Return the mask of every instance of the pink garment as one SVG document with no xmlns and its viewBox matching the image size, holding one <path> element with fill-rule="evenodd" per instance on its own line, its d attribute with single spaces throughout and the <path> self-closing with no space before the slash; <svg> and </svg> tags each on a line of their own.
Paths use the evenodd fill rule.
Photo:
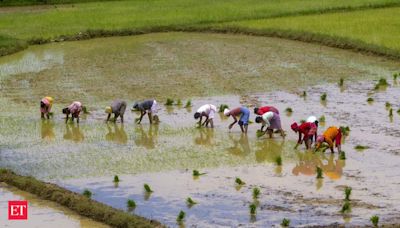
<svg viewBox="0 0 400 228">
<path fill-rule="evenodd" d="M 50 102 L 47 98 L 43 98 L 41 101 L 41 103 L 45 104 L 46 107 L 40 107 L 41 114 L 42 113 L 46 114 L 49 113 L 51 110 L 51 106 Z"/>
<path fill-rule="evenodd" d="M 80 113 L 82 110 L 82 106 L 81 102 L 77 101 L 75 101 L 70 105 L 69 104 L 68 109 L 70 112 L 74 117 L 78 117 Z"/>
</svg>

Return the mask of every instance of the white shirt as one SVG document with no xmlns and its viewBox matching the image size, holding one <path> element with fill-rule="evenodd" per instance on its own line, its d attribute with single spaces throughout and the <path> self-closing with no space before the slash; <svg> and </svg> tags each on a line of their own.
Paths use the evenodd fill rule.
<svg viewBox="0 0 400 228">
<path fill-rule="evenodd" d="M 274 115 L 274 113 L 270 111 L 271 112 L 267 112 L 262 115 L 262 119 L 263 119 L 265 123 L 262 125 L 265 126 L 270 127 L 270 122 Z"/>
<path fill-rule="evenodd" d="M 317 117 L 313 116 L 309 116 L 306 121 L 306 122 L 311 123 L 315 123 L 316 120 L 317 122 Z"/>
<path fill-rule="evenodd" d="M 196 111 L 199 113 L 203 114 L 203 113 L 207 115 L 209 119 L 213 119 L 217 110 L 215 106 L 211 104 L 207 104 L 202 106 Z"/>
</svg>

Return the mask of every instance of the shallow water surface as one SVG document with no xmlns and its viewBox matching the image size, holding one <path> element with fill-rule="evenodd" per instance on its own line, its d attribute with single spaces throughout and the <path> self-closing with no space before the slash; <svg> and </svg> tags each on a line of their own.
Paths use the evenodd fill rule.
<svg viewBox="0 0 400 228">
<path fill-rule="evenodd" d="M 363 225 L 369 224 L 369 217 L 377 213 L 383 223 L 399 223 L 400 197 L 398 193 L 400 170 L 396 168 L 400 161 L 399 125 L 400 91 L 397 82 L 389 80 L 391 86 L 373 91 L 377 78 L 388 77 L 400 68 L 400 63 L 315 45 L 269 38 L 210 34 L 161 33 L 141 36 L 100 39 L 78 42 L 69 42 L 31 47 L 26 51 L 0 59 L 0 105 L 8 108 L 0 114 L 0 166 L 58 184 L 77 192 L 89 188 L 94 194 L 94 199 L 124 210 L 128 199 L 134 199 L 138 206 L 132 213 L 158 220 L 169 226 L 177 226 L 176 217 L 181 209 L 188 213 L 184 225 L 205 227 L 226 226 L 277 226 L 283 218 L 289 218 L 293 226 L 328 225 L 336 224 Z M 215 120 L 215 129 L 196 128 L 192 113 L 204 103 L 227 104 L 232 108 L 242 105 L 251 108 L 266 104 L 276 106 L 281 112 L 281 120 L 287 135 L 284 140 L 276 133 L 273 139 L 256 138 L 257 123 L 250 124 L 248 135 L 241 134 L 237 125 L 230 132 L 227 127 L 232 120 L 218 113 Z M 320 124 L 319 133 L 332 125 L 350 127 L 351 131 L 343 146 L 347 159 L 342 161 L 337 154 L 306 152 L 303 146 L 293 149 L 297 135 L 289 129 L 292 122 L 306 119 L 309 115 L 326 116 L 326 122 Z M 135 100 L 155 97 L 160 103 L 160 125 L 149 125 L 146 115 L 140 125 L 133 123 L 138 113 L 127 111 L 124 124 L 105 123 L 104 107 L 116 98 L 126 99 L 130 108 Z M 90 113 L 82 115 L 81 124 L 65 124 L 60 110 L 76 98 L 88 106 Z M 42 121 L 39 117 L 39 100 L 46 95 L 55 97 L 54 118 Z M 344 215 L 339 212 L 343 202 L 345 185 L 353 188 L 351 213 Z M 251 191 L 254 186 L 261 188 L 256 217 L 249 216 L 249 205 L 253 202 Z M 181 99 L 183 105 L 168 107 L 162 104 L 168 98 Z M 150 196 L 143 193 L 143 183 L 147 183 L 155 190 Z M 188 196 L 199 203 L 188 209 L 185 202 Z M 389 117 L 385 102 L 391 102 L 395 116 Z M 191 171 L 195 169 L 207 173 L 194 180 Z M 322 167 L 323 180 L 316 180 L 316 166 Z M 239 176 L 246 184 L 240 188 L 233 181 Z M 353 149 L 358 144 L 371 147 L 363 151 Z M 117 187 L 112 182 L 114 174 L 122 180 Z M 327 92 L 327 101 L 320 103 L 320 95 Z M 342 76 L 346 84 L 340 88 L 337 83 Z M 290 116 L 284 110 L 290 106 L 294 111 Z M 279 156 L 284 161 L 282 166 L 275 164 Z M 366 101 L 368 96 L 376 99 L 372 104 Z M 190 98 L 192 107 L 183 107 Z M 303 90 L 307 92 L 306 98 L 300 96 Z"/>
<path fill-rule="evenodd" d="M 0 226 L 3 227 L 65 227 L 76 227 L 89 228 L 93 227 L 106 228 L 107 226 L 76 214 L 76 213 L 51 201 L 42 200 L 31 194 L 19 190 L 14 187 L 9 186 L 3 183 L 0 183 L 0 196 L 1 194 L 0 203 Z M 7 216 L 8 206 L 8 200 L 28 200 L 28 220 L 8 220 Z"/>
</svg>

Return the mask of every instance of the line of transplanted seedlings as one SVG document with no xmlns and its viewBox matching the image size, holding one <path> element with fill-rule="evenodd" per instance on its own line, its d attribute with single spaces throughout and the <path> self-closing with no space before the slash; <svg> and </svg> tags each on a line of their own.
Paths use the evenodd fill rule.
<svg viewBox="0 0 400 228">
<path fill-rule="evenodd" d="M 165 105 L 168 106 L 176 105 L 177 106 L 182 106 L 183 104 L 181 99 L 179 99 L 175 102 L 173 99 L 169 98 L 167 98 Z M 185 106 L 183 107 L 188 108 L 192 107 L 192 104 L 190 98 L 188 101 L 187 99 Z"/>
</svg>

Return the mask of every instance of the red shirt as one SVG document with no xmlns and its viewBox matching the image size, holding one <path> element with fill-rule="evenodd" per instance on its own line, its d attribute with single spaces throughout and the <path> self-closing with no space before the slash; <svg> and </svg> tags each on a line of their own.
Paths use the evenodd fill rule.
<svg viewBox="0 0 400 228">
<path fill-rule="evenodd" d="M 239 107 L 231 110 L 230 110 L 229 114 L 233 116 L 237 116 L 241 114 L 241 108 Z"/>
<path fill-rule="evenodd" d="M 266 113 L 266 112 L 270 112 L 270 111 L 275 113 L 278 114 L 279 114 L 278 108 L 277 110 L 275 107 L 271 106 L 263 106 L 265 107 L 260 107 L 258 110 L 257 114 L 260 115 L 262 115 Z"/>
<path fill-rule="evenodd" d="M 302 124 L 298 127 L 299 137 L 298 143 L 299 142 L 301 141 L 301 134 L 304 134 L 303 140 L 307 140 L 308 138 L 313 136 L 317 134 L 317 126 L 313 123 L 306 122 Z"/>
</svg>

